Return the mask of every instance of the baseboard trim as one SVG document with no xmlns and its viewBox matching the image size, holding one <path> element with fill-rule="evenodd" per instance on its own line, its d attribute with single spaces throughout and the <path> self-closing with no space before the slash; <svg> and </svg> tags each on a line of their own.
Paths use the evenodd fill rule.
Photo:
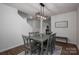
<svg viewBox="0 0 79 59">
<path fill-rule="evenodd" d="M 65 44 L 68 44 L 77 45 L 69 42 L 68 43 L 64 42 L 56 41 L 57 42 Z"/>
</svg>

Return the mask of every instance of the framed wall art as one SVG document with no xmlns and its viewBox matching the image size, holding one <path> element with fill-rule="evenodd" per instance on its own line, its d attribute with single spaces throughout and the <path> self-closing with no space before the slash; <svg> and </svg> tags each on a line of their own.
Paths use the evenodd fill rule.
<svg viewBox="0 0 79 59">
<path fill-rule="evenodd" d="M 55 27 L 58 28 L 68 28 L 68 21 L 58 21 L 60 22 L 55 22 Z"/>
</svg>

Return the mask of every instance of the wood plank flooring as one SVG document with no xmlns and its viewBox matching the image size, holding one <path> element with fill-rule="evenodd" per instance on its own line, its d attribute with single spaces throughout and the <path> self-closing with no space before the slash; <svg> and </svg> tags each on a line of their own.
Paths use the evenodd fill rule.
<svg viewBox="0 0 79 59">
<path fill-rule="evenodd" d="M 77 45 L 71 44 L 68 43 L 68 44 L 61 42 L 56 42 L 57 45 L 62 46 L 61 56 L 62 55 L 78 55 L 79 53 L 78 52 L 78 48 L 75 46 Z M 22 45 L 17 47 L 16 47 L 3 52 L 0 52 L 0 55 L 16 55 L 20 53 L 25 50 L 24 46 Z"/>
</svg>

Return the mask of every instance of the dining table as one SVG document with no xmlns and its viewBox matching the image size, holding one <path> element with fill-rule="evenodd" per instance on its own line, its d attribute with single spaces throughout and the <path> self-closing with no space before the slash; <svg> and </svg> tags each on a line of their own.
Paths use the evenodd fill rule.
<svg viewBox="0 0 79 59">
<path fill-rule="evenodd" d="M 43 43 L 47 40 L 48 40 L 50 35 L 43 34 L 39 34 L 41 35 L 30 36 L 31 39 L 41 43 L 41 50 L 40 54 L 43 54 Z"/>
</svg>

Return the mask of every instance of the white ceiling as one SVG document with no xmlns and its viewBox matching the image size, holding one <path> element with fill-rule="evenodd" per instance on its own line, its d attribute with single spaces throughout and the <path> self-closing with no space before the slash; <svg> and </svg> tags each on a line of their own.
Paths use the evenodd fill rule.
<svg viewBox="0 0 79 59">
<path fill-rule="evenodd" d="M 44 12 L 46 16 L 49 16 L 58 14 L 67 12 L 71 11 L 76 10 L 77 7 L 79 7 L 79 4 L 77 3 L 43 3 L 45 4 L 45 8 L 44 11 L 46 12 Z M 39 3 L 6 3 L 6 5 L 8 5 L 12 7 L 16 8 L 30 15 L 35 15 L 35 13 L 40 12 L 40 7 Z"/>
</svg>

